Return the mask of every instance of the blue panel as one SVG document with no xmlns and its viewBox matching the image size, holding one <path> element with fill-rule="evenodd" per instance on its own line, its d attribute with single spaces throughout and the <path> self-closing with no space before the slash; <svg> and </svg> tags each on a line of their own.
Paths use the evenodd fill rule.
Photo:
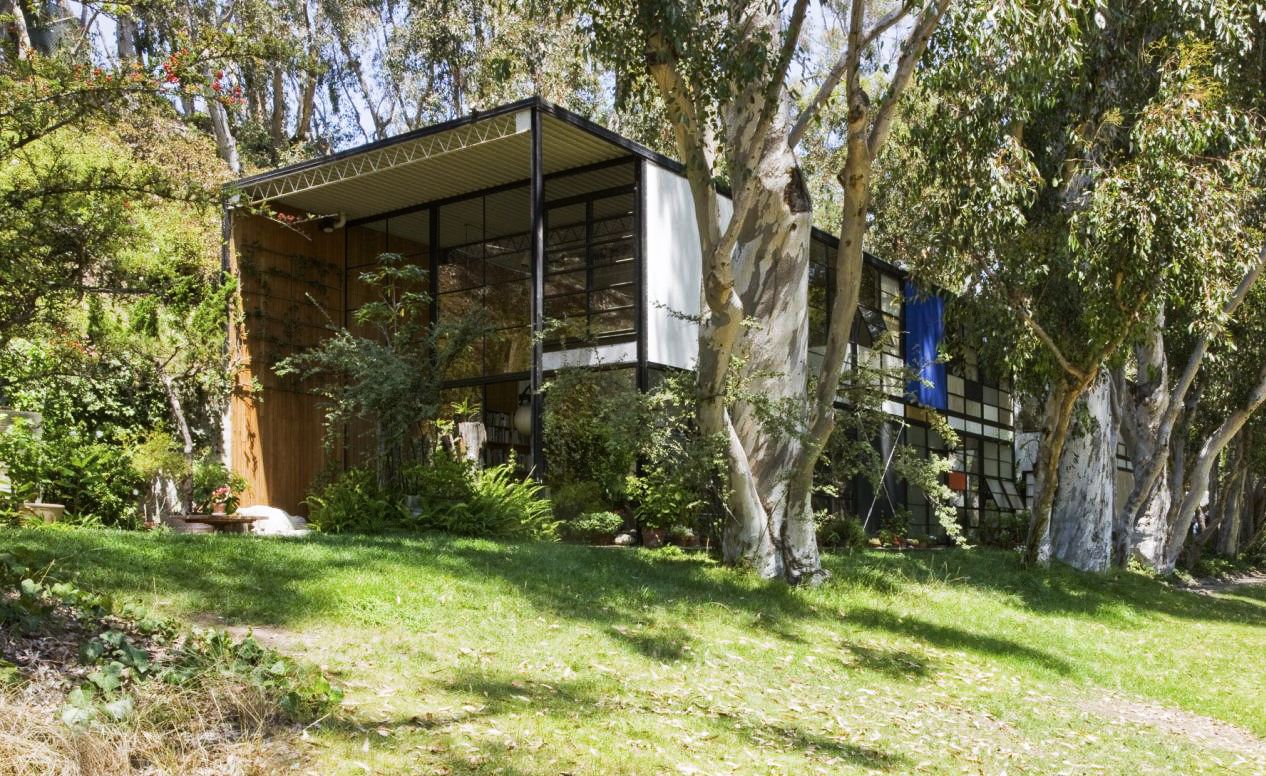
<svg viewBox="0 0 1266 776">
<path fill-rule="evenodd" d="M 908 394 L 921 405 L 941 410 L 947 407 L 947 385 L 945 364 L 937 360 L 939 347 L 944 335 L 944 299 L 936 294 L 924 295 L 912 282 L 906 281 L 905 286 L 906 360 L 908 367 L 920 377 L 910 382 L 907 388 Z"/>
</svg>

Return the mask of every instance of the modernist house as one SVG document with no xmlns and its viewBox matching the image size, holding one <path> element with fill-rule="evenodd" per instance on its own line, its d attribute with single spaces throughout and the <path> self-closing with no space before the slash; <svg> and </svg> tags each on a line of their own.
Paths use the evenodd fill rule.
<svg viewBox="0 0 1266 776">
<path fill-rule="evenodd" d="M 358 275 L 383 252 L 398 253 L 428 268 L 435 320 L 483 308 L 496 329 L 465 354 L 446 384 L 446 399 L 471 398 L 481 407 L 489 438 L 484 458 L 493 463 L 510 455 L 541 465 L 539 385 L 557 368 L 586 365 L 625 370 L 631 382 L 644 389 L 664 370 L 693 368 L 697 350 L 695 324 L 687 317 L 700 309 L 700 254 L 688 185 L 680 164 L 542 99 L 530 99 L 238 181 L 225 214 L 226 265 L 239 279 L 243 316 L 230 343 L 244 368 L 230 411 L 226 439 L 233 468 L 250 482 L 245 499 L 302 513 L 305 493 L 324 466 L 346 466 L 358 453 L 348 448 L 325 460 L 319 401 L 301 385 L 277 377 L 271 368 L 281 358 L 320 340 L 330 319 L 348 325 L 351 312 L 368 297 Z M 969 525 L 1024 506 L 1014 484 L 1012 400 L 1006 386 L 985 380 L 969 354 L 948 364 L 932 364 L 943 328 L 941 299 L 920 294 L 897 267 L 869 256 L 854 340 L 854 362 L 896 365 L 916 355 L 932 385 L 890 386 L 885 408 L 894 421 L 881 445 L 907 444 L 928 452 L 945 446 L 927 424 L 925 407 L 937 408 L 963 436 L 950 486 L 962 493 L 962 518 Z M 863 481 L 844 489 L 843 505 L 861 515 L 909 509 L 911 532 L 934 535 L 940 530 L 918 491 L 899 482 L 886 482 L 878 495 Z M 816 231 L 812 242 L 811 348 L 824 345 L 835 238 Z M 253 213 L 252 204 L 300 217 L 293 224 Z"/>
</svg>

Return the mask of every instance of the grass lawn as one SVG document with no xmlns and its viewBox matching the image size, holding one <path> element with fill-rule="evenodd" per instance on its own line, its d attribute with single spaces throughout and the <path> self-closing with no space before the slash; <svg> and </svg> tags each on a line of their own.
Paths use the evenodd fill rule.
<svg viewBox="0 0 1266 776">
<path fill-rule="evenodd" d="M 317 773 L 691 774 L 700 773 L 1266 773 L 1266 588 L 1240 588 L 1214 596 L 1180 592 L 1135 574 L 1023 573 L 1011 554 L 990 551 L 859 554 L 829 558 L 833 582 L 812 591 L 767 584 L 704 560 L 638 551 L 426 537 L 273 539 L 34 529 L 0 532 L 0 547 L 17 545 L 39 553 L 90 588 L 146 603 L 169 615 L 252 626 L 262 641 L 327 667 L 348 693 L 343 713 L 306 731 L 307 769 Z"/>
</svg>

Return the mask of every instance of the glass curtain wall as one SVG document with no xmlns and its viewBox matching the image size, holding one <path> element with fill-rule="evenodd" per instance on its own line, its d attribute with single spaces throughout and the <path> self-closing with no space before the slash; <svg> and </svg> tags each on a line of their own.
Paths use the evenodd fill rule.
<svg viewBox="0 0 1266 776">
<path fill-rule="evenodd" d="M 640 246 L 638 200 L 633 164 L 629 164 L 547 182 L 545 291 L 544 310 L 546 329 L 545 347 L 552 350 L 632 339 L 637 331 L 640 267 L 639 256 Z M 577 188 L 590 190 L 572 194 Z"/>
<path fill-rule="evenodd" d="M 531 209 L 529 186 L 517 185 L 434 206 L 434 238 L 436 245 L 433 288 L 440 323 L 456 323 L 468 319 L 484 321 L 489 332 L 459 354 L 441 397 L 444 411 L 451 414 L 452 405 L 463 399 L 479 409 L 489 437 L 484 462 L 495 465 L 514 457 L 524 469 L 531 464 L 530 377 L 533 356 L 532 303 Z M 546 251 L 544 315 L 546 322 L 546 347 L 554 348 L 636 337 L 640 247 L 635 164 L 631 161 L 583 171 L 553 175 L 546 179 Z"/>
</svg>

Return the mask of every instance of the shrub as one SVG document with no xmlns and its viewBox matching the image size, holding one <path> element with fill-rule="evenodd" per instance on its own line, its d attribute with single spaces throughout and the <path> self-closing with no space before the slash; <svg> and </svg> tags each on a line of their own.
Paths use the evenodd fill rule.
<svg viewBox="0 0 1266 776">
<path fill-rule="evenodd" d="M 139 526 L 138 499 L 143 482 L 132 466 L 129 454 L 118 444 L 109 444 L 94 437 L 86 437 L 73 430 L 65 433 L 47 432 L 39 438 L 20 422 L 9 428 L 0 438 L 0 458 L 5 464 L 16 491 L 25 501 L 35 497 L 49 503 L 64 504 L 68 522 L 130 528 Z"/>
<path fill-rule="evenodd" d="M 835 549 L 855 549 L 864 547 L 867 542 L 867 535 L 862 521 L 856 516 L 840 513 L 829 513 L 824 511 L 816 514 L 818 545 Z"/>
<path fill-rule="evenodd" d="M 695 406 L 693 376 L 683 373 L 668 376 L 657 390 L 647 396 L 647 424 L 641 473 L 627 478 L 629 496 L 634 501 L 639 522 L 643 527 L 671 529 L 675 526 L 698 526 L 707 506 L 725 498 L 725 440 L 717 437 L 700 435 L 694 421 Z"/>
<path fill-rule="evenodd" d="M 469 502 L 474 494 L 474 467 L 472 463 L 440 447 L 434 454 L 429 462 L 411 465 L 402 472 L 402 488 L 405 496 L 416 497 L 423 512 L 444 508 L 452 504 Z"/>
<path fill-rule="evenodd" d="M 560 523 L 559 530 L 567 539 L 589 541 L 618 532 L 623 525 L 624 519 L 621 515 L 608 511 L 602 511 L 583 514 L 571 520 Z"/>
<path fill-rule="evenodd" d="M 245 479 L 229 470 L 221 461 L 208 455 L 197 462 L 193 468 L 192 479 L 192 498 L 194 512 L 210 513 L 219 505 L 223 505 L 225 512 L 230 514 L 236 511 L 241 493 L 246 487 Z"/>
<path fill-rule="evenodd" d="M 310 522 L 313 527 L 327 533 L 377 533 L 400 526 L 404 521 L 404 512 L 399 497 L 380 488 L 374 472 L 359 467 L 348 470 L 334 480 L 308 496 L 306 502 L 310 509 Z"/>
<path fill-rule="evenodd" d="M 582 481 L 565 483 L 556 487 L 551 490 L 551 499 L 555 518 L 564 523 L 574 522 L 587 513 L 603 512 L 610 508 L 610 503 L 606 498 L 602 486 L 593 481 Z"/>
<path fill-rule="evenodd" d="M 449 530 L 468 535 L 546 539 L 555 538 L 557 533 L 550 504 L 543 496 L 543 487 L 529 477 L 521 477 L 517 474 L 514 461 L 478 471 L 474 479 L 474 497 L 468 505 L 465 520 L 451 522 Z"/>
<path fill-rule="evenodd" d="M 549 466 L 548 475 L 551 482 L 560 485 L 584 482 L 596 483 L 601 489 L 608 505 L 623 500 L 626 477 L 633 471 L 639 452 L 645 445 L 647 430 L 645 397 L 639 393 L 627 371 L 617 370 L 569 369 L 560 371 L 546 387 L 545 411 L 542 420 L 542 443 Z"/>
</svg>

